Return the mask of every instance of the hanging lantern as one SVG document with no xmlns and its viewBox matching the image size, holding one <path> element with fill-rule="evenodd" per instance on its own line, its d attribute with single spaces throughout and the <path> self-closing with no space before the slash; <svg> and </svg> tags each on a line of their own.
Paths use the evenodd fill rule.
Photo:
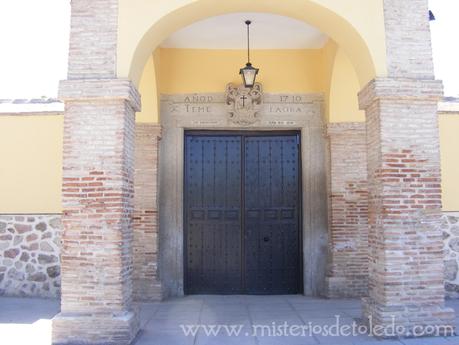
<svg viewBox="0 0 459 345">
<path fill-rule="evenodd" d="M 254 68 L 250 62 L 250 34 L 249 27 L 252 21 L 248 20 L 244 23 L 247 25 L 247 61 L 246 66 L 240 69 L 240 76 L 241 74 L 243 80 L 244 86 L 248 88 L 252 88 L 254 86 L 256 78 L 257 75 L 259 70 L 258 68 Z"/>
</svg>

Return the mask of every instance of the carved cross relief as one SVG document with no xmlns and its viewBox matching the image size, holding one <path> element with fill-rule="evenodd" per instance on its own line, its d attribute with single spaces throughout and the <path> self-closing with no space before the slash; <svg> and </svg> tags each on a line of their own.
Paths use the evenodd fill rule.
<svg viewBox="0 0 459 345">
<path fill-rule="evenodd" d="M 261 110 L 263 94 L 262 93 L 262 87 L 260 83 L 256 83 L 252 88 L 247 88 L 242 85 L 238 86 L 231 83 L 226 86 L 226 104 L 228 111 L 228 119 L 235 124 L 245 126 L 256 123 L 259 119 L 259 111 Z"/>
</svg>

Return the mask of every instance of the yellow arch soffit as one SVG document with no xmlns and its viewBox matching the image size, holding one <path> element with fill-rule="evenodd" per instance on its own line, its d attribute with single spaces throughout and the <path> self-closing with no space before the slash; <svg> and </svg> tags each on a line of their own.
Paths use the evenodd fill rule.
<svg viewBox="0 0 459 345">
<path fill-rule="evenodd" d="M 333 39 L 346 52 L 355 68 L 359 79 L 360 85 L 363 86 L 376 76 L 383 76 L 387 74 L 386 63 L 384 21 L 382 0 L 249 0 L 154 0 L 120 0 L 119 7 L 119 22 L 117 67 L 118 77 L 131 79 L 138 86 L 144 65 L 155 48 L 166 38 L 177 30 L 194 22 L 210 17 L 227 13 L 238 12 L 259 12 L 272 13 L 287 16 L 304 21 L 316 27 Z"/>
</svg>

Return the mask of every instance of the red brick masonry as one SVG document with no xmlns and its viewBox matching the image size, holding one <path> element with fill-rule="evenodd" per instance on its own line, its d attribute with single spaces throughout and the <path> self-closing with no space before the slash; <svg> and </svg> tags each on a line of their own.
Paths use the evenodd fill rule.
<svg viewBox="0 0 459 345">
<path fill-rule="evenodd" d="M 368 295 L 368 196 L 365 122 L 361 123 L 332 123 L 327 126 L 327 132 L 329 139 L 329 149 L 330 165 L 328 174 L 329 198 L 329 245 L 328 266 L 326 280 L 326 297 L 359 297 Z"/>
</svg>

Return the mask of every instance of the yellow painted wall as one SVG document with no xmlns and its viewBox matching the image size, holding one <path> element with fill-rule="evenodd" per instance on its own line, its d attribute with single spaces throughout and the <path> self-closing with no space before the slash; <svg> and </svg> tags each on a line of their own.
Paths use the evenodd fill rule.
<svg viewBox="0 0 459 345">
<path fill-rule="evenodd" d="M 459 135 L 459 114 L 455 114 L 451 115 L 440 115 L 439 118 L 440 133 L 441 149 L 442 185 L 442 192 L 443 210 L 448 211 L 459 211 Z"/>
<path fill-rule="evenodd" d="M 360 91 L 360 87 L 355 70 L 346 54 L 342 49 L 338 49 L 334 61 L 332 77 L 330 85 L 329 108 L 329 122 L 361 122 L 365 121 L 365 112 L 360 110 L 359 109 L 357 93 Z"/>
<path fill-rule="evenodd" d="M 0 213 L 61 213 L 62 151 L 63 127 L 63 116 L 0 116 L 0 155 L 1 159 L 0 170 Z"/>
<path fill-rule="evenodd" d="M 140 80 L 139 89 L 140 95 L 141 93 L 142 108 L 141 112 L 136 113 L 136 122 L 158 122 L 159 115 L 158 117 L 159 110 L 158 99 L 157 80 L 154 59 L 152 55 L 147 62 L 144 68 L 142 76 Z"/>
<path fill-rule="evenodd" d="M 246 50 L 209 50 L 187 49 L 161 49 L 160 51 L 160 80 L 159 84 L 160 92 L 165 94 L 201 92 L 224 92 L 227 82 L 241 83 L 241 78 L 238 70 L 246 64 Z M 322 73 L 323 68 L 322 59 L 322 50 L 253 50 L 251 54 L 251 59 L 254 66 L 260 69 L 257 81 L 262 83 L 265 92 L 323 92 Z"/>
</svg>

